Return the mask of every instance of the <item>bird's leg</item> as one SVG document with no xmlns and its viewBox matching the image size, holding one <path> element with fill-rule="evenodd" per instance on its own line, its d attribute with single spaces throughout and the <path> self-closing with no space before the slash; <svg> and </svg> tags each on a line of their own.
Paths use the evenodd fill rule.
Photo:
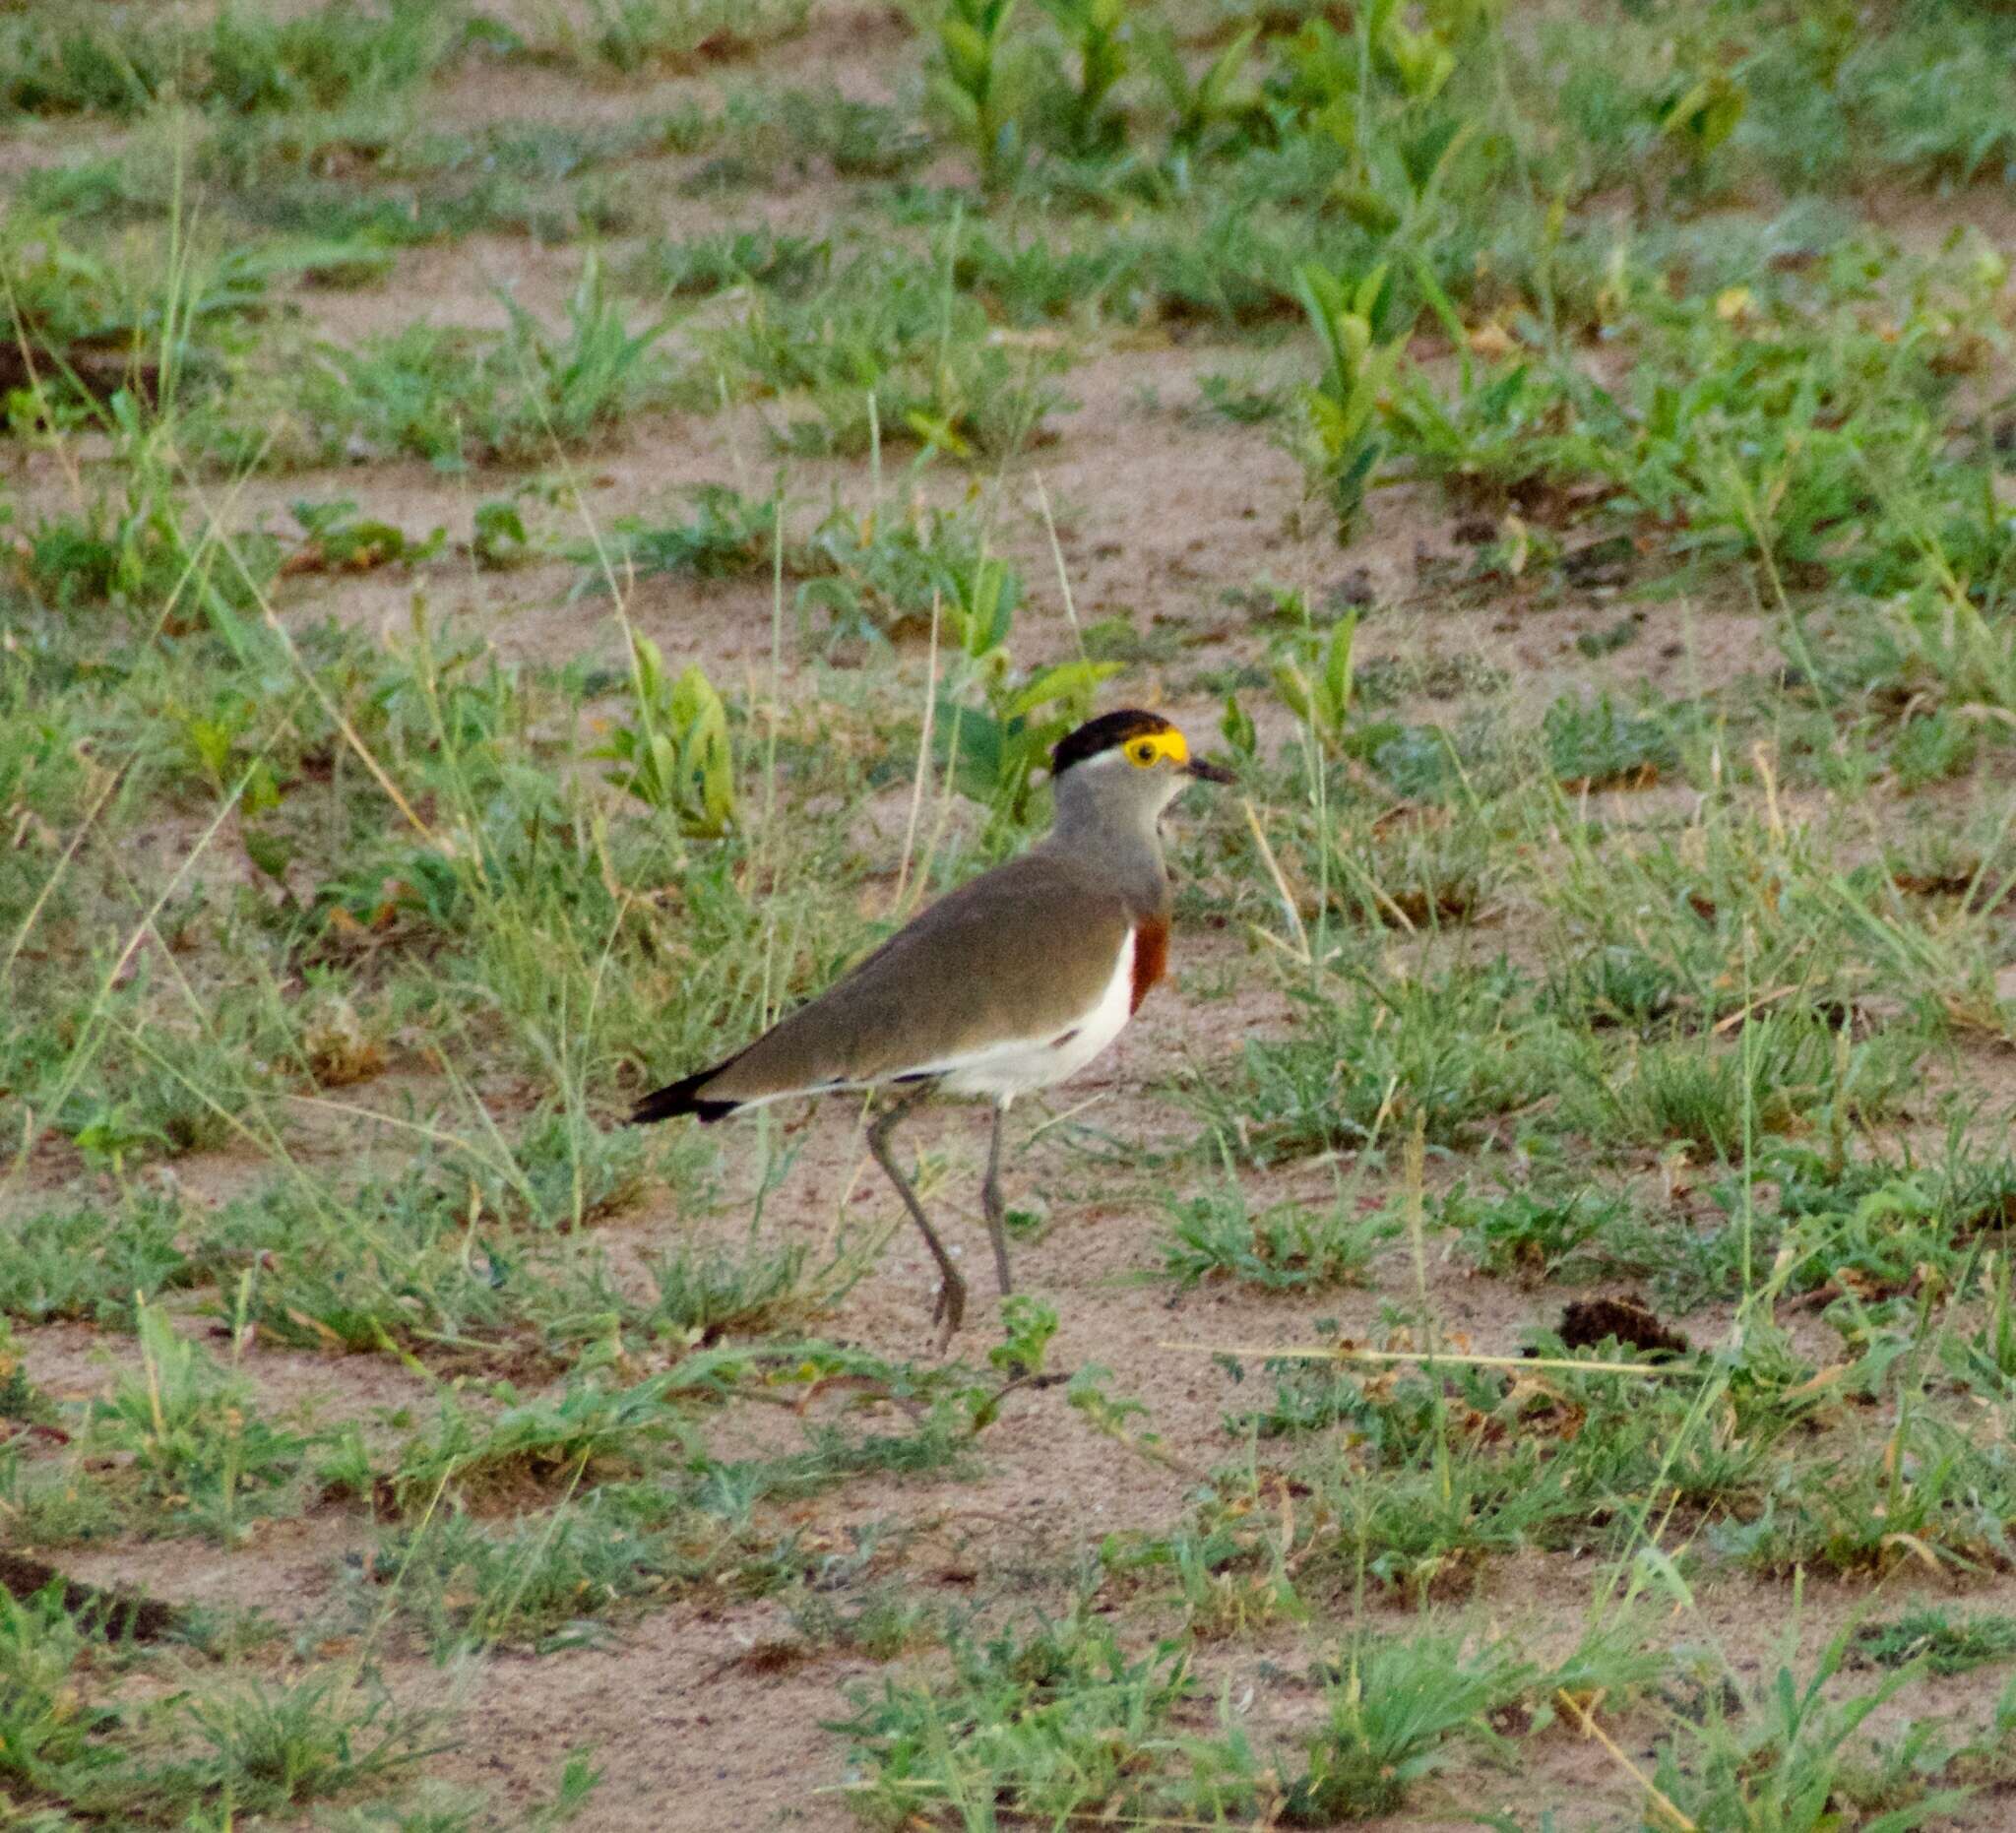
<svg viewBox="0 0 2016 1833">
<path fill-rule="evenodd" d="M 1005 1230 L 1005 1208 L 999 1181 L 1000 1159 L 1007 1103 L 994 1104 L 987 1166 L 981 1193 L 983 1210 L 988 1227 L 996 1265 L 999 1292 L 1004 1297 L 1013 1292 Z"/>
<path fill-rule="evenodd" d="M 928 1219 L 911 1183 L 899 1169 L 889 1147 L 894 1130 L 923 1099 L 924 1090 L 897 1101 L 878 1115 L 866 1131 L 870 1151 L 899 1193 L 913 1221 L 920 1231 L 941 1274 L 941 1282 L 933 1311 L 933 1321 L 941 1325 L 939 1346 L 941 1353 L 962 1323 L 966 1299 L 966 1284 Z"/>
</svg>

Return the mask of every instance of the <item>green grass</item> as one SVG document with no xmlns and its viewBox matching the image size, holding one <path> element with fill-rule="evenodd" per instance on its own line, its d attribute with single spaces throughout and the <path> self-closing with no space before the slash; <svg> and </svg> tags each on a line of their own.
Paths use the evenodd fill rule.
<svg viewBox="0 0 2016 1833">
<path fill-rule="evenodd" d="M 380 12 L 343 0 L 279 19 L 251 5 L 226 5 L 202 23 L 163 18 L 145 8 L 121 8 L 114 16 L 87 6 L 58 5 L 33 23 L 10 20 L 0 40 L 0 104 L 14 114 L 138 113 L 173 94 L 209 109 L 237 114 L 337 104 L 401 92 L 424 81 L 452 50 L 463 21 L 459 11 L 404 1 Z"/>
<path fill-rule="evenodd" d="M 773 424 L 773 439 L 785 452 L 864 456 L 874 440 L 919 441 L 961 457 L 1012 453 L 1067 399 L 1049 380 L 1059 366 L 1055 356 L 1034 346 L 1016 353 L 988 336 L 983 306 L 956 287 L 956 236 L 948 231 L 929 265 L 884 253 L 864 253 L 835 273 L 825 288 L 795 299 L 759 294 L 754 308 L 712 338 L 711 357 L 730 386 L 757 398 L 779 397 L 787 418 Z"/>
<path fill-rule="evenodd" d="M 630 73 L 652 66 L 744 55 L 770 42 L 788 37 L 802 30 L 808 10 L 806 0 L 770 0 L 756 8 L 724 6 L 717 0 L 596 0 L 590 11 L 594 22 L 596 54 L 619 71 Z"/>
<path fill-rule="evenodd" d="M 327 346 L 294 351 L 286 367 L 247 383 L 241 408 L 223 402 L 197 421 L 215 463 L 323 466 L 357 451 L 421 458 L 445 471 L 462 471 L 475 464 L 545 462 L 644 411 L 670 406 L 683 399 L 680 372 L 662 354 L 663 323 L 634 327 L 608 287 L 597 256 L 585 257 L 558 325 L 549 325 L 507 297 L 508 330 L 502 335 L 421 324 L 351 349 Z"/>
<path fill-rule="evenodd" d="M 1309 1022 L 1302 1035 L 1282 1043 L 1253 1041 L 1244 1046 L 1238 1070 L 1226 1086 L 1199 1089 L 1192 1096 L 1220 1148 L 1262 1160 L 1372 1140 L 1420 1124 L 1435 1144 L 1458 1144 L 1486 1119 L 1516 1111 L 1556 1089 L 1577 1045 L 1543 1015 L 1523 1013 L 1521 977 L 1502 962 L 1386 985 L 1366 984 L 1357 997 L 1330 984 L 1304 995 Z"/>
<path fill-rule="evenodd" d="M 1962 1674 L 2008 1661 L 2016 1654 L 2016 1629 L 2003 1617 L 1984 1615 L 1954 1617 L 1953 1613 L 1935 1607 L 1919 1607 L 1890 1620 L 1866 1622 L 1858 1631 L 1850 1654 L 1853 1662 L 1894 1670 L 1922 1658 L 1934 1673 Z"/>
<path fill-rule="evenodd" d="M 9 1710 L 10 1735 L 0 1769 L 12 1799 L 29 1810 L 97 1822 L 146 1826 L 186 1826 L 194 1815 L 274 1812 L 383 1786 L 439 1749 L 440 1713 L 400 1707 L 379 1687 L 330 1675 L 204 1682 L 161 1700 L 112 1698 L 80 1713 L 76 1687 L 108 1653 L 101 1637 L 66 1614 L 54 1588 L 22 1602 L 0 1594 L 0 1682 Z"/>
<path fill-rule="evenodd" d="M 1235 1185 L 1202 1193 L 1172 1204 L 1164 1255 L 1165 1269 L 1183 1286 L 1228 1279 L 1274 1292 L 1360 1283 L 1377 1245 L 1400 1232 L 1397 1218 L 1356 1214 L 1348 1197 L 1340 1194 L 1327 1215 L 1291 1202 L 1254 1216 L 1240 1188 Z"/>
</svg>

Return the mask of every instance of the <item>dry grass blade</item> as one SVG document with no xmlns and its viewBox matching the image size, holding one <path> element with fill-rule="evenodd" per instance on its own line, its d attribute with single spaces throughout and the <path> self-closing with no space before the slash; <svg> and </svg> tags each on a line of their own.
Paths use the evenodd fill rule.
<svg viewBox="0 0 2016 1833">
<path fill-rule="evenodd" d="M 1292 933 L 1293 943 L 1290 953 L 1305 967 L 1314 964 L 1308 936 L 1295 901 L 1261 823 L 1257 809 L 1250 799 L 1244 799 L 1242 806 L 1247 823 L 1263 861 L 1273 881 L 1282 910 Z"/>
<path fill-rule="evenodd" d="M 1678 1833 L 1700 1833 L 1697 1823 L 1680 1809 L 1630 1758 L 1604 1730 L 1581 1702 L 1565 1689 L 1558 1689 L 1555 1697 L 1575 1718 L 1586 1737 L 1598 1742 L 1615 1763 L 1644 1793 L 1654 1809 Z"/>
<path fill-rule="evenodd" d="M 1216 1345 L 1166 1341 L 1156 1343 L 1159 1351 L 1238 1359 L 1301 1360 L 1377 1365 L 1465 1366 L 1638 1375 L 1653 1378 L 1705 1378 L 1710 1369 L 1686 1363 L 1642 1363 L 1588 1359 L 1459 1353 L 1446 1351 L 1380 1351 L 1348 1346 L 1266 1346 L 1247 1344 Z"/>
</svg>

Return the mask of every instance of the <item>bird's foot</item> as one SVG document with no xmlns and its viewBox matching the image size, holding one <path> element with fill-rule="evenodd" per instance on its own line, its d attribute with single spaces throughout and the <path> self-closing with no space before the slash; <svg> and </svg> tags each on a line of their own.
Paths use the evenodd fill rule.
<svg viewBox="0 0 2016 1833">
<path fill-rule="evenodd" d="M 948 1269 L 937 1293 L 931 1320 L 939 1326 L 938 1351 L 941 1356 L 963 1323 L 967 1295 L 966 1281 L 957 1273 Z"/>
</svg>

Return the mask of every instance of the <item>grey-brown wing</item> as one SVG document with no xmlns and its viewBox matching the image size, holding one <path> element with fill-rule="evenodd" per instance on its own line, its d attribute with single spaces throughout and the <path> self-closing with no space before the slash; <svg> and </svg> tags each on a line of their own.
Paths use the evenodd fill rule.
<svg viewBox="0 0 2016 1833">
<path fill-rule="evenodd" d="M 701 1091 L 708 1100 L 748 1101 L 829 1085 L 881 1082 L 991 1043 L 1063 1033 L 1093 1008 L 1109 983 L 1132 919 L 1123 898 L 1081 868 L 1039 851 L 985 873 L 926 910 L 817 998 L 788 1016 L 708 1079 Z"/>
</svg>

